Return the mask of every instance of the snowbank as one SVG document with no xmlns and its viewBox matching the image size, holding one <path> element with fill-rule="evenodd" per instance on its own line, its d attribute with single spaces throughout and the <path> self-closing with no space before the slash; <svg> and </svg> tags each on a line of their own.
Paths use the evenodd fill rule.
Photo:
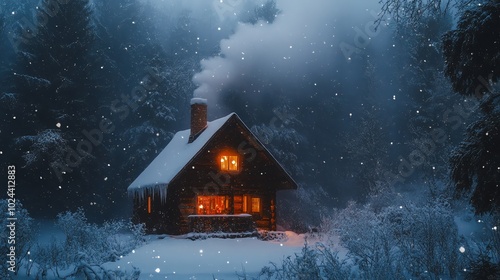
<svg viewBox="0 0 500 280">
<path fill-rule="evenodd" d="M 170 237 L 166 237 L 162 239 L 156 239 L 124 256 L 119 261 L 103 264 L 107 269 L 131 272 L 134 267 L 139 268 L 141 272 L 140 279 L 237 279 L 237 275 L 257 276 L 262 268 L 271 262 L 280 263 L 286 257 L 300 252 L 304 244 L 304 235 L 298 235 L 292 232 L 286 232 L 288 240 L 282 242 L 272 241 L 262 241 L 256 238 L 226 239 L 217 239 L 193 240 Z"/>
</svg>

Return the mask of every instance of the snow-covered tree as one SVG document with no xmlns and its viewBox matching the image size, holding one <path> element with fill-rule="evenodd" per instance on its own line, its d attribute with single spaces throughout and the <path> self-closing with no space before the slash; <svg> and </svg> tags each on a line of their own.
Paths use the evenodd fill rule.
<svg viewBox="0 0 500 280">
<path fill-rule="evenodd" d="M 175 61 L 190 59 L 191 60 L 199 60 L 200 58 L 199 54 L 200 48 L 200 39 L 194 28 L 193 20 L 191 16 L 189 10 L 185 10 L 180 13 L 175 26 L 171 32 L 169 37 L 167 51 L 173 55 Z"/>
<path fill-rule="evenodd" d="M 455 30 L 450 31 L 443 36 L 443 48 L 446 61 L 445 66 L 445 73 L 451 80 L 454 90 L 464 96 L 475 96 L 479 98 L 492 90 L 491 83 L 496 83 L 500 76 L 500 66 L 499 43 L 500 33 L 496 27 L 500 24 L 500 1 L 495 0 L 487 1 L 484 5 L 479 5 L 465 11 L 461 15 L 459 21 Z"/>
<path fill-rule="evenodd" d="M 498 128 L 495 114 L 498 104 L 495 100 L 498 95 L 498 88 L 494 85 L 500 77 L 500 64 L 498 46 L 500 40 L 498 29 L 500 9 L 500 2 L 496 0 L 486 1 L 450 0 L 444 1 L 436 0 L 426 1 L 422 0 L 416 1 L 388 0 L 382 2 L 382 14 L 391 14 L 396 21 L 416 31 L 423 19 L 442 20 L 455 11 L 459 17 L 456 29 L 449 31 L 442 36 L 442 42 L 431 42 L 437 46 L 442 45 L 442 50 L 444 57 L 444 75 L 450 79 L 453 90 L 459 93 L 462 97 L 454 102 L 459 106 L 471 108 L 469 112 L 460 111 L 460 116 L 453 121 L 459 126 L 472 120 L 468 115 L 473 115 L 477 118 L 468 130 L 466 138 L 460 145 L 451 158 L 452 178 L 458 191 L 468 190 L 472 191 L 473 204 L 479 212 L 492 211 L 498 210 L 498 192 L 495 192 L 498 184 L 498 152 L 491 146 L 490 141 L 495 141 Z M 465 106 L 467 101 L 461 98 L 474 96 L 481 100 L 480 111 L 474 111 L 473 106 Z M 440 107 L 429 103 L 421 108 L 424 112 L 431 108 Z M 451 120 L 443 103 L 445 111 L 445 125 Z M 428 122 L 428 118 L 418 117 L 416 121 Z M 431 100 L 443 94 L 435 91 Z"/>
<path fill-rule="evenodd" d="M 137 279 L 138 275 L 140 271 L 135 270 L 132 275 L 120 275 L 124 278 L 118 278 L 113 271 L 110 271 L 102 266 L 103 263 L 110 261 L 115 261 L 135 248 L 144 243 L 144 230 L 142 225 L 135 225 L 121 221 L 113 221 L 105 222 L 102 226 L 88 222 L 87 218 L 82 208 L 80 208 L 74 212 L 69 211 L 58 214 L 56 224 L 57 228 L 64 234 L 64 239 L 60 240 L 53 239 L 49 244 L 39 244 L 33 251 L 32 256 L 33 260 L 37 265 L 37 276 L 52 275 L 61 278 L 66 278 L 81 277 L 87 279 Z"/>
<path fill-rule="evenodd" d="M 4 221 L 8 221 L 8 218 L 16 218 L 0 228 L 0 237 L 5 241 L 0 248 L 0 253 L 4 256 L 4 260 L 1 265 L 0 277 L 3 279 L 10 279 L 9 265 L 10 255 L 12 255 L 15 260 L 14 275 L 17 275 L 21 267 L 26 268 L 26 271 L 29 271 L 32 264 L 30 261 L 30 251 L 34 244 L 37 231 L 34 220 L 31 217 L 28 211 L 24 208 L 22 203 L 18 200 L 8 199 L 0 199 L 0 208 Z M 13 255 L 10 249 L 11 246 L 16 247 Z M 14 227 L 9 227 L 10 222 L 14 222 Z M 9 208 L 15 209 L 14 212 L 9 211 Z M 10 215 L 11 212 L 15 215 Z"/>
<path fill-rule="evenodd" d="M 500 94 L 495 94 L 484 98 L 484 100 L 481 105 L 481 111 L 478 120 L 473 123 L 469 126 L 464 140 L 453 153 L 450 160 L 452 167 L 452 178 L 458 191 L 472 192 L 471 202 L 478 213 L 494 212 L 498 213 L 500 209 L 500 149 L 498 145 L 500 142 Z"/>
<path fill-rule="evenodd" d="M 273 23 L 276 17 L 280 12 L 280 11 L 276 6 L 276 1 L 274 0 L 267 0 L 266 2 L 260 5 L 255 8 L 250 12 L 247 14 L 243 14 L 243 18 L 239 20 L 243 22 L 248 22 L 252 24 L 255 24 L 260 20 L 264 21 L 268 23 Z"/>
<path fill-rule="evenodd" d="M 342 246 L 349 250 L 348 256 L 359 269 L 359 277 L 370 279 L 395 279 L 419 277 L 457 277 L 459 269 L 466 263 L 458 249 L 460 241 L 452 212 L 445 202 L 432 201 L 422 205 L 418 205 L 402 200 L 402 204 L 398 206 L 395 199 L 391 204 L 377 211 L 368 204 L 364 206 L 358 205 L 352 203 L 345 209 L 334 212 L 332 216 L 334 227 L 339 233 Z"/>
<path fill-rule="evenodd" d="M 25 184 L 39 186 L 21 194 L 26 196 L 26 202 L 30 209 L 51 207 L 56 208 L 68 199 L 79 201 L 89 198 L 85 194 L 92 196 L 92 187 L 84 186 L 92 176 L 86 176 L 90 162 L 97 154 L 100 145 L 78 149 L 78 145 L 85 139 L 84 130 L 89 131 L 98 126 L 100 118 L 95 114 L 98 103 L 99 90 L 94 78 L 98 72 L 93 45 L 96 37 L 92 25 L 92 12 L 89 0 L 76 0 L 61 4 L 50 1 L 42 1 L 34 22 L 33 36 L 19 45 L 9 78 L 12 83 L 9 92 L 17 98 L 16 110 L 10 118 L 11 145 L 8 152 L 9 160 L 20 167 L 24 166 L 26 175 L 19 179 Z M 23 37 L 23 28 L 14 36 Z M 58 166 L 59 171 L 55 170 L 54 166 Z M 54 193 L 63 194 L 55 197 Z M 75 169 L 79 172 L 69 172 Z"/>
<path fill-rule="evenodd" d="M 361 112 L 361 116 L 358 120 L 354 121 L 353 129 L 342 139 L 345 155 L 345 161 L 349 162 L 350 174 L 346 174 L 349 181 L 353 181 L 353 189 L 358 188 L 355 190 L 357 198 L 363 199 L 372 192 L 376 192 L 380 181 L 384 179 L 384 173 L 387 167 L 387 162 L 389 142 L 386 138 L 384 125 L 380 121 L 380 113 L 374 105 L 370 106 L 370 102 L 367 102 L 365 111 Z"/>
<path fill-rule="evenodd" d="M 448 32 L 444 37 L 445 73 L 451 80 L 454 90 L 465 96 L 476 96 L 480 101 L 480 109 L 477 115 L 477 120 L 469 127 L 465 138 L 451 158 L 452 172 L 452 178 L 458 191 L 472 191 L 471 201 L 477 212 L 482 213 L 492 211 L 498 213 L 500 209 L 500 151 L 495 143 L 500 141 L 500 94 L 498 88 L 495 84 L 500 77 L 500 53 L 498 47 L 500 43 L 500 31 L 496 27 L 500 22 L 500 1 L 493 0 L 464 12 L 461 16 L 456 29 Z"/>
<path fill-rule="evenodd" d="M 381 0 L 379 1 L 382 5 L 381 10 L 381 17 L 380 21 L 387 15 L 393 18 L 397 22 L 404 22 L 410 26 L 419 26 L 421 23 L 421 19 L 427 17 L 445 17 L 453 13 L 454 9 L 461 11 L 467 8 L 482 4 L 490 0 L 417 0 L 413 1 L 401 0 Z"/>
</svg>

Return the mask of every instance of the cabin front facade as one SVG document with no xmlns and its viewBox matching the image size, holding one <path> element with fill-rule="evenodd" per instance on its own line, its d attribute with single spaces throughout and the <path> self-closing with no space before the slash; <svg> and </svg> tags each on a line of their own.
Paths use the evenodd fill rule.
<svg viewBox="0 0 500 280">
<path fill-rule="evenodd" d="M 127 189 L 134 199 L 133 220 L 137 223 L 144 223 L 148 232 L 153 233 L 183 234 L 190 232 L 207 232 L 222 231 L 237 232 L 248 231 L 254 224 L 259 229 L 276 230 L 276 194 L 277 190 L 297 189 L 297 184 L 256 137 L 252 133 L 235 113 L 207 123 L 207 110 L 206 99 L 194 98 L 191 102 L 191 129 L 178 132 L 167 146 Z"/>
</svg>

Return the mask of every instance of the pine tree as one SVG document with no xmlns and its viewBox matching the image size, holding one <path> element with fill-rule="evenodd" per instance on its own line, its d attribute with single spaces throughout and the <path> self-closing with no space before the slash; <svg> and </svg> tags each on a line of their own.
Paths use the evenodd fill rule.
<svg viewBox="0 0 500 280">
<path fill-rule="evenodd" d="M 93 51 L 95 36 L 92 24 L 92 12 L 88 0 L 75 0 L 62 3 L 44 0 L 38 11 L 34 37 L 21 45 L 14 64 L 11 78 L 13 82 L 12 92 L 19 96 L 19 113 L 16 117 L 11 155 L 11 160 L 24 168 L 23 184 L 30 187 L 21 189 L 27 205 L 34 210 L 45 209 L 57 211 L 83 202 L 87 204 L 95 194 L 93 189 L 98 187 L 92 184 L 92 163 L 99 155 L 100 143 L 88 139 L 88 132 L 99 125 L 99 118 L 95 113 L 98 106 L 98 91 L 94 79 L 99 69 Z"/>
<path fill-rule="evenodd" d="M 497 82 L 500 77 L 500 55 L 499 51 L 500 37 L 500 32 L 497 27 L 500 23 L 500 1 L 494 0 L 482 5 L 466 11 L 461 15 L 456 30 L 449 31 L 444 37 L 445 73 L 451 81 L 455 91 L 464 96 L 476 96 L 480 101 L 480 109 L 477 114 L 477 119 L 468 129 L 465 139 L 451 156 L 452 178 L 458 192 L 467 191 L 472 193 L 471 202 L 478 213 L 493 212 L 500 212 L 500 151 L 498 147 L 500 140 L 500 93 L 493 83 Z"/>
<path fill-rule="evenodd" d="M 443 49 L 446 60 L 445 67 L 445 74 L 450 78 L 454 90 L 460 94 L 466 96 L 475 96 L 479 99 L 485 94 L 491 91 L 489 83 L 496 83 L 500 76 L 500 56 L 498 51 L 500 44 L 500 34 L 497 27 L 500 25 L 500 1 L 496 0 L 491 0 L 484 5 L 480 5 L 463 13 L 460 18 L 456 29 L 448 32 L 443 37 Z"/>
<path fill-rule="evenodd" d="M 481 104 L 481 112 L 479 118 L 468 127 L 465 138 L 456 150 L 454 150 L 450 160 L 452 168 L 452 178 L 459 193 L 466 192 L 471 192 L 471 202 L 477 213 L 500 212 L 500 148 L 498 144 L 500 141 L 500 95 L 496 94 L 487 97 Z"/>
<path fill-rule="evenodd" d="M 197 43 L 195 32 L 190 33 L 190 19 L 188 14 L 180 17 L 177 29 L 172 29 L 168 45 L 173 49 L 165 49 L 158 37 L 161 33 L 156 30 L 153 19 L 159 15 L 151 5 L 137 0 L 96 1 L 98 9 L 96 24 L 100 39 L 97 49 L 102 54 L 101 63 L 104 67 L 100 77 L 107 93 L 103 98 L 103 106 L 100 114 L 111 119 L 116 127 L 115 132 L 109 136 L 106 143 L 109 166 L 101 166 L 98 172 L 109 180 L 101 182 L 102 189 L 100 193 L 106 200 L 114 202 L 126 200 L 126 187 L 167 144 L 174 132 L 181 127 L 175 127 L 175 121 L 179 120 L 178 108 L 188 108 L 188 100 L 194 89 L 191 78 L 195 66 L 199 61 L 195 55 Z"/>
<path fill-rule="evenodd" d="M 175 56 L 176 59 L 193 59 L 200 60 L 199 51 L 199 45 L 200 43 L 199 38 L 196 33 L 193 29 L 192 19 L 190 15 L 190 11 L 186 10 L 180 13 L 176 26 L 170 34 L 170 39 L 168 43 L 169 46 L 167 50 L 170 53 Z"/>
<path fill-rule="evenodd" d="M 500 58 L 499 54 L 500 34 L 497 27 L 500 23 L 500 0 L 480 0 L 476 1 L 458 0 L 442 1 L 438 0 L 424 1 L 383 0 L 382 14 L 391 14 L 396 21 L 405 23 L 410 26 L 418 26 L 422 19 L 431 16 L 437 18 L 448 14 L 454 10 L 458 13 L 459 19 L 456 29 L 446 32 L 442 38 L 442 50 L 444 57 L 444 75 L 449 78 L 454 91 L 460 94 L 461 98 L 475 96 L 481 103 L 478 110 L 474 113 L 476 119 L 468 128 L 465 138 L 451 156 L 451 175 L 457 193 L 470 192 L 472 196 L 471 201 L 478 213 L 492 212 L 499 211 L 500 207 L 499 177 L 500 153 L 492 143 L 498 143 L 500 140 L 497 132 L 500 126 L 498 119 L 498 88 L 494 86 L 500 77 Z M 464 107 L 465 101 L 458 104 Z"/>
</svg>

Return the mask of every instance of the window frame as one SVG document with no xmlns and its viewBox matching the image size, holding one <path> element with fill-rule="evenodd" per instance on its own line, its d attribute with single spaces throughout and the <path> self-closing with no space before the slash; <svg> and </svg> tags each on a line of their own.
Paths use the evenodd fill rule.
<svg viewBox="0 0 500 280">
<path fill-rule="evenodd" d="M 262 209 L 262 201 L 261 197 L 255 196 L 251 196 L 250 199 L 250 209 L 249 213 L 261 213 Z M 257 200 L 257 211 L 254 210 L 254 200 Z"/>
<path fill-rule="evenodd" d="M 196 198 L 196 214 L 199 215 L 220 215 L 225 214 L 228 212 L 229 208 L 229 198 L 225 195 L 197 195 Z M 217 211 L 214 205 L 217 205 L 217 200 L 222 200 L 223 204 L 221 208 L 220 213 L 217 213 Z M 200 204 L 200 199 L 203 199 L 208 200 L 208 205 L 202 204 Z M 200 209 L 202 209 L 207 209 L 204 211 Z"/>
<path fill-rule="evenodd" d="M 223 172 L 239 172 L 240 170 L 240 163 L 239 156 L 237 155 L 225 153 L 226 154 L 220 154 L 218 157 L 218 162 L 219 170 Z M 232 164 L 232 160 L 233 161 L 237 162 L 234 164 Z"/>
</svg>

